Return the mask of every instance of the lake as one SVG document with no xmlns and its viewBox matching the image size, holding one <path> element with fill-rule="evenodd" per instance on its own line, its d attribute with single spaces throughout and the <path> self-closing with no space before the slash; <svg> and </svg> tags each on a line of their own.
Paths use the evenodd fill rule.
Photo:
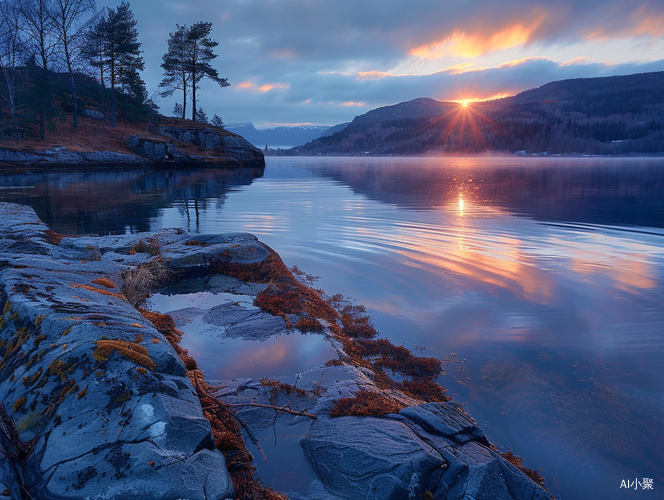
<svg viewBox="0 0 664 500">
<path fill-rule="evenodd" d="M 559 499 L 622 499 L 628 496 L 620 481 L 653 478 L 653 490 L 634 495 L 664 499 L 664 158 L 268 158 L 265 170 L 130 171 L 0 175 L 0 200 L 27 203 L 56 231 L 69 234 L 112 234 L 176 227 L 198 233 L 251 232 L 279 253 L 287 265 L 320 277 L 315 286 L 332 293 L 342 293 L 365 305 L 382 335 L 423 355 L 442 358 L 454 354 L 439 381 L 504 452 L 510 447 L 532 468 L 541 467 L 549 490 Z M 274 344 L 222 346 L 209 336 L 188 334 L 184 344 L 198 359 L 208 378 L 261 377 L 293 372 L 331 358 L 327 344 L 295 335 Z M 182 304 L 207 307 L 220 298 L 201 295 L 173 298 Z"/>
</svg>

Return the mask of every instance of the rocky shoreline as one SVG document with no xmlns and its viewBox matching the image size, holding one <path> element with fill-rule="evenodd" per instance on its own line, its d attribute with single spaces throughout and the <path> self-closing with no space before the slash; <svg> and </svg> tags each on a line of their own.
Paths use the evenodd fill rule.
<svg viewBox="0 0 664 500">
<path fill-rule="evenodd" d="M 222 132 L 209 127 L 191 127 L 159 126 L 155 134 L 131 135 L 126 139 L 127 152 L 115 151 L 75 151 L 63 146 L 31 151 L 19 148 L 0 148 L 0 170 L 14 170 L 18 168 L 49 169 L 94 168 L 98 169 L 143 167 L 168 169 L 173 168 L 208 166 L 225 167 L 265 167 L 264 153 L 240 136 L 226 131 Z M 190 152 L 182 152 L 183 146 L 195 146 L 202 154 L 194 154 Z"/>
<path fill-rule="evenodd" d="M 291 492 L 288 498 L 296 499 L 551 499 L 549 493 L 496 451 L 473 420 L 434 383 L 440 365 L 430 358 L 419 358 L 374 336 L 363 311 L 324 301 L 319 292 L 300 284 L 273 251 L 250 234 L 199 235 L 170 230 L 155 234 L 96 237 L 63 237 L 52 232 L 28 206 L 0 202 L 0 357 L 0 428 L 0 493 L 12 498 L 69 499 L 194 499 L 260 498 L 283 498 L 252 483 L 251 455 L 237 444 L 244 438 L 257 443 L 276 423 L 299 430 L 296 456 L 314 471 L 306 492 Z M 310 368 L 321 375 L 320 382 L 294 374 L 274 379 L 204 382 L 195 361 L 178 344 L 178 327 L 195 318 L 236 338 L 266 338 L 298 331 L 326 337 L 338 355 L 323 366 Z M 138 269 L 154 273 L 159 265 L 169 277 L 165 293 L 240 293 L 254 298 L 253 309 L 232 301 L 206 310 L 178 310 L 169 316 L 140 309 L 145 291 L 130 288 Z M 242 436 L 230 436 L 226 419 L 242 423 Z M 401 377 L 386 376 L 401 371 Z"/>
</svg>

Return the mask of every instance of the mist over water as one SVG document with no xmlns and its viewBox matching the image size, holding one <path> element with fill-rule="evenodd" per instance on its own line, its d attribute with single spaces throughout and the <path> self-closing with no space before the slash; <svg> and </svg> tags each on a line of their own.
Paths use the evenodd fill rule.
<svg viewBox="0 0 664 500">
<path fill-rule="evenodd" d="M 503 451 L 510 447 L 532 468 L 541 467 L 551 493 L 562 499 L 623 499 L 627 493 L 619 488 L 622 479 L 654 478 L 654 491 L 638 492 L 649 498 L 662 498 L 664 471 L 664 268 L 664 160 L 611 158 L 268 158 L 265 172 L 195 170 L 191 172 L 37 174 L 0 178 L 0 199 L 32 204 L 40 217 L 58 232 L 102 234 L 176 227 L 197 233 L 251 232 L 279 253 L 287 265 L 321 277 L 316 285 L 331 294 L 342 292 L 365 304 L 381 334 L 421 355 L 443 357 L 455 353 L 440 381 Z M 219 379 L 257 375 L 252 350 L 238 346 L 247 363 L 224 363 L 209 352 L 222 346 L 203 336 L 192 340 L 191 350 L 206 353 L 203 369 Z M 284 346 L 280 372 L 323 359 L 326 350 L 313 345 L 300 351 Z"/>
</svg>

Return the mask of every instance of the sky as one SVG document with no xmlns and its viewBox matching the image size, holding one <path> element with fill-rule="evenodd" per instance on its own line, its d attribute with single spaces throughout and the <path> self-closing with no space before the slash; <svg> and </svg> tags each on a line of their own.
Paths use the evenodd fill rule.
<svg viewBox="0 0 664 500">
<path fill-rule="evenodd" d="M 221 89 L 212 81 L 203 82 L 198 101 L 209 117 L 217 113 L 226 124 L 251 122 L 258 128 L 303 124 L 330 125 L 346 122 L 372 109 L 427 96 L 438 100 L 483 100 L 515 94 L 556 80 L 664 71 L 664 0 L 561 0 L 541 2 L 526 0 L 187 0 L 134 0 L 129 2 L 138 24 L 145 65 L 143 76 L 150 93 L 156 92 L 163 75 L 160 66 L 170 32 L 175 31 L 177 24 L 189 26 L 200 21 L 213 22 L 212 37 L 219 43 L 213 65 L 232 85 Z M 171 98 L 157 99 L 163 114 L 171 115 L 174 104 L 183 100 L 177 93 Z M 97 7 L 117 6 L 119 1 L 98 0 Z"/>
</svg>

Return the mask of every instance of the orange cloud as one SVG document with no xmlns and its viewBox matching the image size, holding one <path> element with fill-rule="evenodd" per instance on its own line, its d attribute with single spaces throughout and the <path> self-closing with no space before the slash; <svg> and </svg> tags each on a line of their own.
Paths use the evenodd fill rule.
<svg viewBox="0 0 664 500">
<path fill-rule="evenodd" d="M 365 106 L 365 103 L 363 102 L 346 101 L 346 102 L 340 104 L 343 106 L 356 106 L 361 107 Z"/>
<path fill-rule="evenodd" d="M 446 72 L 452 74 L 452 75 L 461 74 L 469 72 L 481 71 L 489 68 L 484 67 L 476 67 L 474 63 L 468 62 L 463 62 L 446 68 L 441 72 Z"/>
<path fill-rule="evenodd" d="M 539 56 L 534 57 L 525 57 L 520 59 L 508 61 L 499 65 L 498 68 L 514 67 L 528 62 L 540 60 L 551 61 L 551 59 L 547 57 Z"/>
<path fill-rule="evenodd" d="M 478 57 L 489 53 L 520 46 L 526 44 L 530 39 L 532 34 L 545 18 L 542 14 L 531 25 L 521 24 L 514 24 L 489 36 L 477 34 L 468 34 L 464 31 L 457 30 L 452 35 L 431 44 L 419 46 L 410 50 L 409 54 L 426 60 L 438 59 L 449 56 L 458 56 L 466 58 Z"/>
<path fill-rule="evenodd" d="M 411 75 L 393 73 L 389 72 L 375 71 L 369 71 L 365 72 L 358 72 L 357 77 L 361 80 L 378 80 L 387 77 L 396 77 L 409 76 Z"/>
<path fill-rule="evenodd" d="M 270 84 L 266 84 L 259 86 L 252 82 L 246 81 L 238 84 L 236 88 L 243 89 L 251 89 L 258 90 L 262 92 L 267 92 L 274 89 L 287 89 L 291 86 L 289 84 L 279 83 Z"/>
<path fill-rule="evenodd" d="M 589 60 L 585 57 L 578 57 L 559 64 L 562 67 L 576 65 L 580 65 L 584 64 Z"/>
</svg>

